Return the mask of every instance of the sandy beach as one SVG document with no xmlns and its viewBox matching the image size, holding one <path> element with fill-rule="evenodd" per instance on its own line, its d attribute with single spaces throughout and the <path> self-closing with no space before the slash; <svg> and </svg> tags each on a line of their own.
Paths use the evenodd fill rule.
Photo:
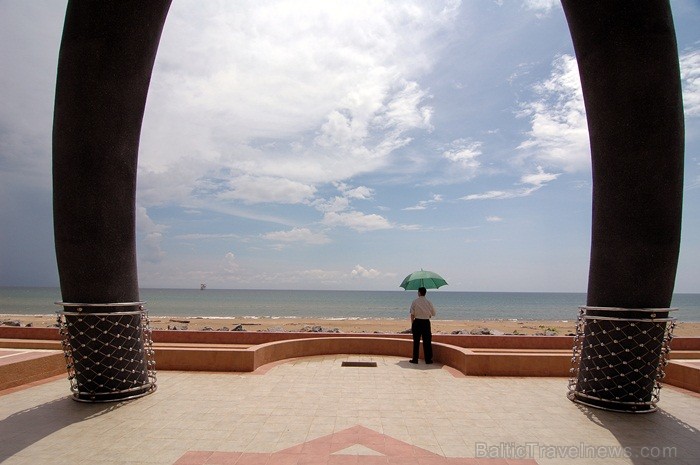
<svg viewBox="0 0 700 465">
<path fill-rule="evenodd" d="M 292 332 L 318 330 L 348 333 L 399 333 L 410 328 L 409 319 L 333 319 L 311 318 L 281 318 L 202 317 L 198 316 L 181 317 L 150 316 L 150 325 L 152 329 L 167 330 L 194 330 L 229 331 L 234 330 Z M 575 330 L 576 320 L 445 320 L 436 319 L 432 321 L 433 334 L 451 334 L 457 331 L 465 333 L 520 334 L 532 335 L 536 334 L 557 335 L 573 334 Z M 0 325 L 15 325 L 39 327 L 50 327 L 57 323 L 54 315 L 16 315 L 0 314 Z M 700 322 L 677 322 L 674 331 L 674 336 L 700 336 Z"/>
</svg>

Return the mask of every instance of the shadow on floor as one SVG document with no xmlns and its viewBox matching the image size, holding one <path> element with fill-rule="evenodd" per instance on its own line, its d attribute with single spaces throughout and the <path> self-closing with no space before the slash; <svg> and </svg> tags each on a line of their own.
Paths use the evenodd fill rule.
<svg viewBox="0 0 700 465">
<path fill-rule="evenodd" d="M 438 370 L 442 369 L 443 365 L 439 363 L 427 364 L 421 359 L 418 364 L 413 364 L 408 361 L 410 360 L 401 360 L 395 364 L 402 368 L 408 368 L 412 369 L 425 371 L 430 370 Z"/>
<path fill-rule="evenodd" d="M 99 404 L 76 402 L 69 396 L 67 396 L 17 412 L 0 421 L 0 463 L 28 447 L 38 442 L 44 438 L 68 426 L 111 412 L 125 404 L 124 402 L 112 404 Z"/>
<path fill-rule="evenodd" d="M 659 464 L 700 463 L 700 431 L 671 414 L 661 409 L 655 412 L 641 414 L 612 412 L 593 408 L 577 404 L 580 411 L 592 422 L 604 428 L 614 435 L 620 444 L 619 450 L 601 451 L 601 453 L 623 454 L 618 457 L 625 457 L 636 465 Z"/>
</svg>

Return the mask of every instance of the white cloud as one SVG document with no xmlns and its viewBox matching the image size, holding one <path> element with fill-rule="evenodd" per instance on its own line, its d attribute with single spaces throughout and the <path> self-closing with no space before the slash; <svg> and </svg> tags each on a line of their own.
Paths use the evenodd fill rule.
<svg viewBox="0 0 700 465">
<path fill-rule="evenodd" d="M 328 200 L 324 200 L 320 199 L 314 202 L 314 206 L 321 212 L 337 212 L 344 211 L 348 209 L 350 205 L 350 200 L 346 197 L 336 196 Z"/>
<path fill-rule="evenodd" d="M 174 236 L 174 239 L 183 240 L 199 240 L 222 239 L 237 239 L 241 237 L 237 234 L 229 233 L 218 234 L 204 233 L 194 233 L 190 234 L 186 234 L 178 235 Z"/>
<path fill-rule="evenodd" d="M 481 149 L 482 143 L 480 142 L 467 139 L 457 139 L 451 143 L 449 148 L 443 152 L 442 156 L 447 159 L 456 164 L 468 173 L 468 177 L 474 177 L 481 164 L 478 158 L 482 153 Z"/>
<path fill-rule="evenodd" d="M 343 180 L 384 167 L 391 153 L 411 141 L 411 131 L 430 131 L 432 110 L 426 103 L 430 96 L 418 79 L 432 69 L 444 44 L 440 34 L 452 28 L 460 3 L 435 4 L 413 1 L 397 3 L 369 1 L 349 4 L 338 2 L 199 2 L 183 0 L 173 3 L 165 26 L 152 79 L 141 144 L 140 170 L 160 174 L 176 188 L 152 190 L 144 203 L 174 203 L 198 190 L 201 181 L 227 171 L 236 173 L 236 179 L 210 201 L 301 203 L 310 199 L 318 185 Z M 186 159 L 189 174 L 175 168 Z M 177 197 L 167 195 L 168 190 L 178 190 Z M 359 191 L 347 195 L 367 195 Z"/>
<path fill-rule="evenodd" d="M 199 161 L 182 159 L 171 165 L 168 170 L 163 172 L 140 167 L 138 172 L 137 195 L 138 202 L 147 207 L 172 203 L 177 204 L 187 202 L 202 181 L 197 179 L 208 169 Z"/>
<path fill-rule="evenodd" d="M 353 269 L 351 272 L 351 276 L 354 278 L 375 278 L 381 275 L 379 271 L 373 268 L 367 269 L 358 264 Z"/>
<path fill-rule="evenodd" d="M 0 61 L 2 68 L 0 75 L 0 159 L 0 184 L 19 182 L 50 188 L 51 180 L 51 136 L 56 72 L 59 47 L 65 10 L 65 2 L 45 1 L 35 1 L 18 4 L 14 2 L 0 2 L 0 49 Z"/>
<path fill-rule="evenodd" d="M 186 208 L 195 208 L 199 210 L 205 210 L 229 216 L 249 219 L 262 222 L 266 222 L 289 226 L 294 226 L 295 221 L 272 215 L 261 213 L 255 210 L 248 210 L 219 202 L 213 202 L 208 199 L 199 200 L 195 199 L 184 205 Z"/>
<path fill-rule="evenodd" d="M 507 191 L 493 190 L 489 191 L 479 194 L 472 194 L 459 198 L 465 200 L 499 200 L 515 198 L 520 197 L 524 197 L 529 195 L 537 189 L 532 188 L 527 189 L 511 190 Z"/>
<path fill-rule="evenodd" d="M 425 210 L 431 205 L 442 202 L 444 198 L 439 194 L 434 194 L 431 200 L 427 200 L 419 201 L 417 205 L 411 207 L 407 207 L 403 209 L 404 211 L 421 210 Z"/>
<path fill-rule="evenodd" d="M 340 196 L 335 196 L 327 200 L 325 199 L 317 199 L 311 203 L 318 210 L 325 213 L 332 212 L 342 212 L 350 209 L 351 205 L 351 200 L 371 200 L 374 195 L 374 190 L 365 186 L 354 187 L 354 188 L 343 182 L 336 182 L 334 185 L 342 195 Z"/>
<path fill-rule="evenodd" d="M 682 53 L 679 58 L 683 91 L 683 96 L 684 112 L 686 117 L 696 117 L 700 116 L 700 51 L 696 49 Z"/>
<path fill-rule="evenodd" d="M 521 115 L 529 118 L 531 127 L 527 139 L 517 146 L 523 158 L 532 158 L 544 165 L 569 172 L 585 171 L 590 169 L 590 154 L 587 124 L 582 92 L 575 57 L 564 55 L 554 60 L 552 73 L 548 79 L 538 84 L 534 89 L 538 98 L 534 101 L 523 104 Z"/>
<path fill-rule="evenodd" d="M 341 196 L 336 196 L 328 200 L 320 199 L 315 200 L 312 204 L 316 209 L 324 213 L 322 223 L 327 226 L 341 226 L 348 227 L 360 232 L 383 229 L 388 229 L 393 227 L 389 221 L 381 215 L 373 214 L 364 214 L 351 208 L 351 200 L 371 200 L 375 192 L 366 186 L 352 187 L 345 183 L 336 181 L 335 186 L 341 194 Z"/>
<path fill-rule="evenodd" d="M 164 258 L 166 254 L 161 248 L 161 244 L 164 238 L 163 233 L 167 227 L 155 223 L 148 215 L 146 208 L 137 205 L 136 212 L 136 227 L 139 249 L 138 258 L 147 262 L 156 264 L 161 262 Z"/>
<path fill-rule="evenodd" d="M 354 144 L 361 143 L 367 133 L 367 129 L 365 125 L 359 124 L 352 119 L 352 115 L 345 115 L 337 110 L 333 110 L 326 121 L 321 127 L 320 134 L 315 140 L 316 144 L 322 147 L 328 147 L 351 148 Z"/>
<path fill-rule="evenodd" d="M 525 0 L 524 5 L 527 9 L 535 11 L 539 16 L 543 16 L 549 13 L 552 9 L 560 5 L 560 0 Z"/>
<path fill-rule="evenodd" d="M 366 214 L 356 211 L 348 212 L 329 212 L 325 213 L 322 223 L 329 226 L 344 226 L 355 230 L 359 232 L 364 232 L 385 229 L 391 229 L 392 225 L 387 219 L 380 215 L 374 214 Z"/>
<path fill-rule="evenodd" d="M 486 219 L 487 222 L 502 222 L 503 220 L 504 219 L 498 216 L 488 216 Z"/>
<path fill-rule="evenodd" d="M 330 240 L 323 232 L 315 233 L 307 228 L 294 228 L 288 231 L 279 231 L 267 233 L 263 235 L 263 238 L 271 241 L 280 242 L 302 242 L 308 244 L 325 244 L 330 242 Z"/>
<path fill-rule="evenodd" d="M 561 174 L 549 173 L 545 173 L 542 167 L 538 165 L 536 173 L 528 174 L 521 176 L 521 184 L 529 184 L 538 187 L 540 187 L 558 178 Z"/>
<path fill-rule="evenodd" d="M 353 188 L 344 183 L 336 183 L 336 187 L 348 198 L 358 199 L 363 200 L 369 200 L 373 198 L 374 194 L 374 190 L 365 186 L 360 186 Z"/>
<path fill-rule="evenodd" d="M 384 128 L 392 128 L 400 133 L 414 128 L 431 129 L 430 120 L 433 112 L 432 108 L 423 104 L 424 101 L 428 96 L 425 91 L 421 89 L 418 83 L 410 81 L 400 83 L 400 88 L 393 96 L 386 106 L 384 112 L 379 114 L 376 119 Z"/>
<path fill-rule="evenodd" d="M 238 263 L 236 262 L 236 258 L 233 252 L 228 251 L 224 257 L 223 268 L 224 272 L 229 273 L 235 273 L 238 271 L 239 267 Z"/>
<path fill-rule="evenodd" d="M 548 183 L 557 179 L 561 174 L 549 173 L 544 172 L 543 168 L 538 165 L 536 173 L 526 174 L 522 175 L 519 183 L 531 186 L 527 187 L 507 190 L 492 190 L 484 193 L 468 195 L 460 198 L 462 200 L 501 200 L 514 198 L 527 197 L 543 187 Z"/>
<path fill-rule="evenodd" d="M 289 274 L 289 280 L 291 281 L 302 282 L 308 285 L 309 282 L 313 280 L 323 283 L 334 283 L 341 282 L 342 274 L 341 272 L 335 270 L 313 269 L 306 270 L 303 270 L 299 272 L 294 272 Z"/>
<path fill-rule="evenodd" d="M 590 169 L 590 153 L 586 115 L 576 60 L 574 56 L 564 55 L 554 60 L 550 77 L 536 86 L 534 90 L 538 98 L 522 105 L 522 116 L 527 116 L 530 120 L 531 128 L 528 134 L 528 139 L 522 142 L 518 148 L 524 158 L 532 158 L 548 166 L 568 172 L 586 171 Z M 680 54 L 679 59 L 683 89 L 684 110 L 686 117 L 695 117 L 700 115 L 700 51 L 693 49 Z M 547 0 L 532 4 L 547 4 Z"/>
<path fill-rule="evenodd" d="M 227 184 L 228 188 L 217 195 L 218 199 L 229 200 L 240 200 L 246 203 L 263 203 L 270 202 L 286 204 L 294 204 L 307 203 L 313 196 L 316 190 L 315 187 L 288 179 L 259 176 L 243 175 L 231 179 Z"/>
</svg>

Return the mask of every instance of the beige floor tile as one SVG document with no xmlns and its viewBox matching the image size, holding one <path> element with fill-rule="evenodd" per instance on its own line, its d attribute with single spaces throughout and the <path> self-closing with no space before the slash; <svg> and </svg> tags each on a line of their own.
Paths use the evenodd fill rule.
<svg viewBox="0 0 700 465">
<path fill-rule="evenodd" d="M 361 425 L 370 430 L 448 457 L 474 457 L 477 444 L 523 444 L 528 442 L 556 446 L 576 446 L 582 442 L 596 446 L 650 447 L 675 446 L 679 455 L 672 460 L 634 460 L 634 465 L 673 463 L 684 465 L 700 463 L 699 429 L 700 425 L 700 398 L 672 388 L 662 390 L 659 412 L 645 415 L 620 414 L 585 408 L 566 399 L 566 379 L 554 378 L 455 377 L 443 369 L 412 369 L 396 357 L 348 356 L 302 358 L 272 368 L 264 375 L 251 374 L 160 372 L 158 392 L 135 401 L 112 405 L 80 404 L 69 399 L 67 380 L 57 380 L 0 397 L 0 422 L 4 437 L 13 441 L 0 441 L 0 461 L 9 464 L 56 464 L 56 452 L 75 465 L 129 463 L 172 464 L 187 451 L 273 452 L 330 436 Z M 571 460 L 538 457 L 540 465 L 564 463 L 617 465 L 631 460 Z M 339 367 L 342 360 L 377 360 L 378 368 L 366 369 Z"/>
</svg>

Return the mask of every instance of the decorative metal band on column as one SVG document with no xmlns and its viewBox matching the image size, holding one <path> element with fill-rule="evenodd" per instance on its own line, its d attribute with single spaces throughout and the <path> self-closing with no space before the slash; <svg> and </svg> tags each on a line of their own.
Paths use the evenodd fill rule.
<svg viewBox="0 0 700 465">
<path fill-rule="evenodd" d="M 658 309 L 631 309 L 582 306 L 580 310 L 574 342 L 568 398 L 575 402 L 606 410 L 645 413 L 655 411 L 669 355 L 675 319 L 669 316 L 669 312 L 677 309 L 664 308 Z"/>
<path fill-rule="evenodd" d="M 144 396 L 156 390 L 156 376 L 154 354 L 148 316 L 143 302 L 135 302 L 96 304 L 86 304 L 55 302 L 64 307 L 64 311 L 56 312 L 67 366 L 68 378 L 70 382 L 74 400 L 88 402 L 104 402 L 125 400 Z M 115 307 L 126 307 L 128 311 L 108 311 Z M 129 306 L 135 310 L 128 310 Z"/>
</svg>

